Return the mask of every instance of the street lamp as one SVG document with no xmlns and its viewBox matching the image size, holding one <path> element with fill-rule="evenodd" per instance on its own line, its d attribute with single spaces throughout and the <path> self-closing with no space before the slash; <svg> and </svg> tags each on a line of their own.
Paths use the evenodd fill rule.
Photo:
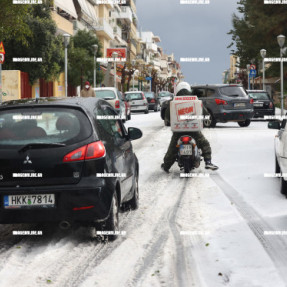
<svg viewBox="0 0 287 287">
<path fill-rule="evenodd" d="M 98 50 L 98 46 L 99 45 L 95 44 L 93 45 L 92 45 L 94 49 L 94 88 L 96 88 L 96 55 Z"/>
<path fill-rule="evenodd" d="M 68 87 L 68 61 L 67 52 L 67 48 L 69 44 L 70 39 L 70 35 L 66 33 L 62 35 L 64 36 L 65 55 L 65 97 L 69 96 L 68 95 L 68 91 L 67 93 Z"/>
<path fill-rule="evenodd" d="M 265 68 L 264 59 L 266 55 L 266 51 L 265 49 L 261 49 L 260 52 L 262 58 L 262 62 L 263 76 L 263 90 L 265 90 Z"/>
<path fill-rule="evenodd" d="M 250 90 L 250 64 L 246 64 L 248 65 L 245 67 L 247 67 L 248 81 L 248 90 Z"/>
<path fill-rule="evenodd" d="M 277 40 L 280 47 L 280 55 L 281 59 L 280 66 L 281 82 L 281 116 L 283 116 L 283 107 L 284 103 L 283 90 L 283 58 L 282 60 L 283 54 L 283 48 L 285 41 L 285 36 L 283 35 L 279 35 L 278 37 L 277 35 Z"/>
<path fill-rule="evenodd" d="M 118 55 L 118 53 L 117 52 L 113 52 L 112 55 L 112 56 L 114 60 L 114 87 L 116 88 L 117 87 L 116 82 L 116 59 Z"/>
<path fill-rule="evenodd" d="M 134 68 L 136 61 L 134 60 L 132 60 L 132 64 L 133 70 L 135 69 Z M 134 70 L 133 72 L 133 92 L 134 90 L 134 76 L 135 72 Z"/>
</svg>

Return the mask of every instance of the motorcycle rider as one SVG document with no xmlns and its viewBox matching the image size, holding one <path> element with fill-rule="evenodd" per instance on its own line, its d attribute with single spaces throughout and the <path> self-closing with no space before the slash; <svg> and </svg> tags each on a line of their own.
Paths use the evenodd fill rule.
<svg viewBox="0 0 287 287">
<path fill-rule="evenodd" d="M 202 151 L 202 155 L 205 161 L 205 169 L 217 170 L 219 168 L 211 162 L 211 149 L 210 145 L 208 141 L 200 131 L 196 132 L 173 132 L 173 134 L 169 145 L 168 150 L 164 158 L 164 162 L 160 167 L 168 174 L 169 170 L 176 160 L 178 150 L 176 146 L 179 138 L 184 135 L 188 135 L 192 137 L 196 141 L 197 145 Z M 177 86 L 175 92 L 175 96 L 188 96 L 192 95 L 190 85 L 186 82 L 180 82 Z M 166 109 L 165 116 L 165 120 L 170 122 L 170 103 Z M 203 107 L 203 115 L 209 115 L 208 111 Z"/>
</svg>

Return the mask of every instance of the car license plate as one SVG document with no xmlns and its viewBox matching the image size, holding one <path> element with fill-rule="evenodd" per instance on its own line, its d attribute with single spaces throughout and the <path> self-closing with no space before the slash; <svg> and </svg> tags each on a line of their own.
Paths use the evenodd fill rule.
<svg viewBox="0 0 287 287">
<path fill-rule="evenodd" d="M 245 107 L 247 105 L 244 103 L 234 103 L 234 107 L 237 108 Z"/>
<path fill-rule="evenodd" d="M 31 194 L 27 195 L 8 195 L 4 196 L 4 208 L 17 208 L 36 207 L 54 207 L 55 205 L 55 195 L 53 194 Z"/>
<path fill-rule="evenodd" d="M 181 145 L 180 148 L 180 155 L 192 155 L 192 145 Z"/>
<path fill-rule="evenodd" d="M 263 103 L 261 102 L 255 102 L 254 101 L 253 106 L 258 107 L 263 107 Z"/>
</svg>

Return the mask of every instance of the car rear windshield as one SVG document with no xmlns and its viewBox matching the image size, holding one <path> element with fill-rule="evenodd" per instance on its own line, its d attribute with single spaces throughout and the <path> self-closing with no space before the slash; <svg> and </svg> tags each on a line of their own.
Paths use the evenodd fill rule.
<svg viewBox="0 0 287 287">
<path fill-rule="evenodd" d="M 36 143 L 53 144 L 61 144 L 70 145 L 81 141 L 92 135 L 92 127 L 90 121 L 84 113 L 78 110 L 70 108 L 40 107 L 36 108 L 25 108 L 0 111 L 0 146 L 5 146 L 24 145 Z"/>
<path fill-rule="evenodd" d="M 100 98 L 102 99 L 109 100 L 116 99 L 116 96 L 113 90 L 95 90 L 96 98 Z"/>
<path fill-rule="evenodd" d="M 155 98 L 154 94 L 152 93 L 145 93 L 145 97 L 148 98 Z"/>
<path fill-rule="evenodd" d="M 126 99 L 131 100 L 142 100 L 143 98 L 141 93 L 128 93 L 130 94 L 125 94 L 126 98 Z"/>
<path fill-rule="evenodd" d="M 170 96 L 170 93 L 168 92 L 161 92 L 157 95 L 160 97 L 165 97 Z"/>
<path fill-rule="evenodd" d="M 247 94 L 251 97 L 250 98 L 257 100 L 270 100 L 269 95 L 267 93 L 263 93 L 264 92 L 260 93 L 249 93 Z"/>
<path fill-rule="evenodd" d="M 228 96 L 231 97 L 243 97 L 248 98 L 248 96 L 245 91 L 242 87 L 234 86 L 225 86 L 227 87 L 223 87 L 219 88 L 220 91 L 222 95 Z"/>
</svg>

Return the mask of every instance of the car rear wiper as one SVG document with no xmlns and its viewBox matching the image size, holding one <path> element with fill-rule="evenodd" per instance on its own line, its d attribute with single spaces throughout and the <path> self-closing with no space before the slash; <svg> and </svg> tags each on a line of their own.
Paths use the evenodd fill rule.
<svg viewBox="0 0 287 287">
<path fill-rule="evenodd" d="M 25 145 L 17 152 L 24 152 L 29 149 L 38 149 L 48 147 L 61 147 L 66 146 L 66 144 L 58 143 L 30 143 Z"/>
<path fill-rule="evenodd" d="M 106 97 L 108 98 L 104 98 L 104 100 L 112 100 L 116 98 L 114 98 Z"/>
</svg>

